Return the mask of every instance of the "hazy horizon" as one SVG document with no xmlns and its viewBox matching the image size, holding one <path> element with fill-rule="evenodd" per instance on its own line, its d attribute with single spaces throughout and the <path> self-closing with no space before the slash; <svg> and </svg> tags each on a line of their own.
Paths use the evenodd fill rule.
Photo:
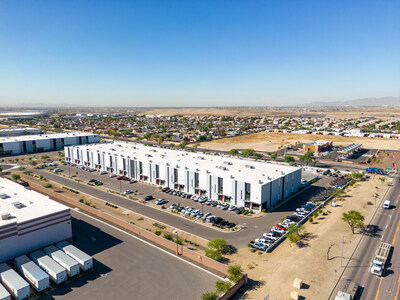
<svg viewBox="0 0 400 300">
<path fill-rule="evenodd" d="M 315 1 L 281 2 L 208 1 L 194 2 L 172 1 L 147 1 L 119 2 L 103 1 L 47 1 L 0 1 L 0 105 L 4 107 L 40 103 L 47 106 L 126 107 L 224 107 L 247 106 L 289 106 L 313 102 L 342 101 L 364 98 L 398 97 L 400 90 L 400 3 L 396 1 L 375 2 L 371 1 Z"/>
</svg>

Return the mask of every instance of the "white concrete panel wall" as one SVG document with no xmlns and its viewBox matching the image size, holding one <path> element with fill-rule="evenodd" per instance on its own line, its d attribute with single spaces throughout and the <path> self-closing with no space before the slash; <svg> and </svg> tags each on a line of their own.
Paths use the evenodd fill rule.
<svg viewBox="0 0 400 300">
<path fill-rule="evenodd" d="M 11 151 L 11 154 L 17 154 L 22 153 L 22 143 L 16 142 L 5 142 L 7 143 L 3 143 L 3 147 L 4 151 Z"/>
<path fill-rule="evenodd" d="M 262 201 L 260 200 L 262 199 L 261 196 L 262 189 L 260 185 L 251 184 L 250 189 L 250 202 L 255 203 L 261 205 Z"/>
</svg>

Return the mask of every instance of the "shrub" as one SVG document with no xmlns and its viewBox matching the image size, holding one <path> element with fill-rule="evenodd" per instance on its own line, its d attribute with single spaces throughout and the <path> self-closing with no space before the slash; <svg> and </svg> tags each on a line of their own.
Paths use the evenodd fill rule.
<svg viewBox="0 0 400 300">
<path fill-rule="evenodd" d="M 232 281 L 236 283 L 238 283 L 241 279 L 243 275 L 242 274 L 242 270 L 240 265 L 233 265 L 228 268 L 228 273 L 230 274 L 228 278 Z"/>
<path fill-rule="evenodd" d="M 49 156 L 48 155 L 44 155 L 40 157 L 42 158 L 40 159 L 44 160 L 49 158 Z"/>
<path fill-rule="evenodd" d="M 160 236 L 162 232 L 160 230 L 156 230 L 154 233 L 158 236 Z"/>
<path fill-rule="evenodd" d="M 144 219 L 145 218 L 141 217 L 137 219 L 139 220 L 137 221 L 141 221 L 144 220 Z"/>
<path fill-rule="evenodd" d="M 310 223 L 313 223 L 313 217 L 311 215 L 308 219 Z"/>
<path fill-rule="evenodd" d="M 267 210 L 268 209 L 266 209 L 265 208 L 261 210 L 264 214 Z"/>
<path fill-rule="evenodd" d="M 168 240 L 173 240 L 173 238 L 171 234 L 164 234 L 163 237 Z"/>
<path fill-rule="evenodd" d="M 256 252 L 256 249 L 252 248 L 250 248 L 249 251 L 253 253 Z"/>
<path fill-rule="evenodd" d="M 17 180 L 21 179 L 20 178 L 20 175 L 16 174 L 13 174 L 11 175 L 12 179 Z"/>
<path fill-rule="evenodd" d="M 217 261 L 221 260 L 222 256 L 220 252 L 216 250 L 210 249 L 206 249 L 205 254 L 208 257 Z"/>
<path fill-rule="evenodd" d="M 181 238 L 178 238 L 175 240 L 176 244 L 181 245 L 183 244 L 183 242 Z"/>
<path fill-rule="evenodd" d="M 43 186 L 46 188 L 52 188 L 52 184 L 48 183 L 47 183 Z"/>
<path fill-rule="evenodd" d="M 84 199 L 79 199 L 80 204 L 81 203 L 84 203 Z"/>
<path fill-rule="evenodd" d="M 213 292 L 206 292 L 202 294 L 201 297 L 202 300 L 217 300 L 218 298 L 218 297 L 217 293 Z"/>
<path fill-rule="evenodd" d="M 225 293 L 230 289 L 231 285 L 231 283 L 227 281 L 224 281 L 220 280 L 216 282 L 216 289 L 217 293 Z"/>
<path fill-rule="evenodd" d="M 373 205 L 375 204 L 371 201 L 367 201 L 367 204 L 369 205 Z"/>
<path fill-rule="evenodd" d="M 229 248 L 227 241 L 221 238 L 216 238 L 214 239 L 209 241 L 208 243 L 208 247 L 213 250 L 215 250 L 221 253 L 225 253 Z"/>
</svg>

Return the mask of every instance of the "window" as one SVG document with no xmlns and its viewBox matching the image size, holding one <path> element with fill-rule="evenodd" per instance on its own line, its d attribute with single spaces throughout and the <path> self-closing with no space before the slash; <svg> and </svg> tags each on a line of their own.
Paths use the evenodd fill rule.
<svg viewBox="0 0 400 300">
<path fill-rule="evenodd" d="M 143 163 L 141 162 L 139 162 L 139 174 L 142 174 L 143 172 Z"/>
<path fill-rule="evenodd" d="M 175 182 L 178 182 L 178 169 L 176 168 L 174 168 L 174 176 Z"/>
<path fill-rule="evenodd" d="M 199 173 L 194 173 L 194 187 L 197 188 L 199 187 Z"/>
<path fill-rule="evenodd" d="M 155 165 L 156 178 L 157 178 L 161 177 L 159 175 L 159 165 Z"/>
<path fill-rule="evenodd" d="M 250 183 L 245 183 L 245 200 L 250 200 L 251 193 L 250 192 Z"/>
<path fill-rule="evenodd" d="M 223 178 L 219 177 L 218 178 L 218 194 L 222 194 L 223 192 Z"/>
</svg>

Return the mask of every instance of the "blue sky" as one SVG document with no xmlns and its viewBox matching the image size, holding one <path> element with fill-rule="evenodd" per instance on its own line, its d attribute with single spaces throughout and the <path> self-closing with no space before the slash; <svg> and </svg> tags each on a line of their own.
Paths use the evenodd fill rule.
<svg viewBox="0 0 400 300">
<path fill-rule="evenodd" d="M 0 105 L 33 103 L 105 106 L 248 106 L 289 105 L 315 101 L 347 100 L 368 97 L 400 96 L 400 1 L 394 1 L 215 1 L 150 1 L 0 1 Z"/>
</svg>

